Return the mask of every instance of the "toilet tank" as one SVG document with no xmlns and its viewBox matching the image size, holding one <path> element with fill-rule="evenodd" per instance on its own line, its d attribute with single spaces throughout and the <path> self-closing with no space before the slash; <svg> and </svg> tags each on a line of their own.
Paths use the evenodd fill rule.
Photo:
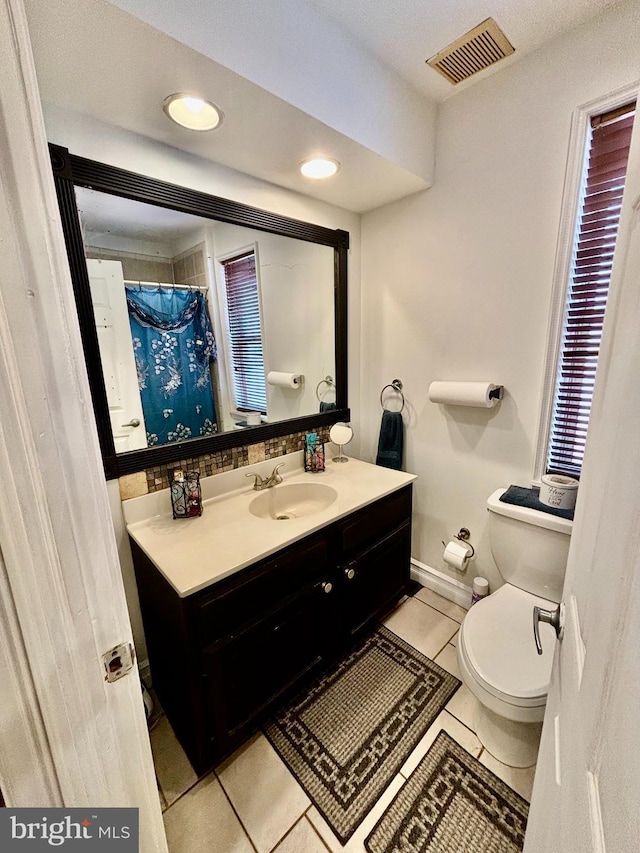
<svg viewBox="0 0 640 853">
<path fill-rule="evenodd" d="M 550 601 L 559 602 L 561 599 L 573 521 L 546 512 L 501 502 L 499 498 L 507 490 L 501 487 L 488 498 L 489 522 L 488 528 L 492 553 L 500 573 L 506 582 Z"/>
</svg>

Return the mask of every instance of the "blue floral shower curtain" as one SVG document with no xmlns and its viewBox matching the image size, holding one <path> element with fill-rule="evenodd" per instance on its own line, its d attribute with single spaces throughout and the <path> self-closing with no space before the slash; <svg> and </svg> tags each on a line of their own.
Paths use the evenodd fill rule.
<svg viewBox="0 0 640 853">
<path fill-rule="evenodd" d="M 138 380 L 149 446 L 209 435 L 218 431 L 209 363 L 216 358 L 216 345 L 203 293 L 163 288 L 153 289 L 126 287 L 126 292 Z"/>
</svg>

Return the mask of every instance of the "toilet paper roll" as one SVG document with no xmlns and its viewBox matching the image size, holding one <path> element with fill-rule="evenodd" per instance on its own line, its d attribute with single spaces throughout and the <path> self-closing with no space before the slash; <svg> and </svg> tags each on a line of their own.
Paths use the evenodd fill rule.
<svg viewBox="0 0 640 853">
<path fill-rule="evenodd" d="M 277 387 L 290 388 L 300 388 L 304 380 L 304 376 L 300 374 L 284 372 L 270 371 L 267 375 L 267 384 Z"/>
<path fill-rule="evenodd" d="M 559 509 L 568 510 L 574 509 L 576 502 L 577 493 L 579 481 L 571 477 L 557 474 L 546 474 L 541 477 L 541 484 L 539 496 L 540 503 Z"/>
<path fill-rule="evenodd" d="M 433 381 L 429 387 L 429 399 L 433 402 L 449 405 L 456 405 L 492 408 L 497 401 L 497 397 L 489 397 L 490 393 L 495 391 L 501 387 L 488 382 L 472 381 Z"/>
<path fill-rule="evenodd" d="M 471 553 L 468 545 L 458 540 L 452 540 L 446 545 L 443 558 L 445 562 L 458 570 L 465 570 Z"/>
</svg>

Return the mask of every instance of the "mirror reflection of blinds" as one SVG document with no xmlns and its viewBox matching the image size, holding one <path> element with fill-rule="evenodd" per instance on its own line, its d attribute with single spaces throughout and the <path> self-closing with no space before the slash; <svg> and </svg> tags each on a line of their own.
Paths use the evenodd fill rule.
<svg viewBox="0 0 640 853">
<path fill-rule="evenodd" d="M 579 476 L 581 472 L 606 306 L 619 223 L 635 110 L 635 103 L 592 118 L 574 245 L 572 266 L 566 299 L 547 460 L 547 471 Z"/>
<path fill-rule="evenodd" d="M 255 254 L 251 252 L 223 261 L 227 310 L 231 371 L 236 407 L 239 411 L 258 411 L 266 415 L 266 391 L 260 309 L 255 259 Z"/>
</svg>

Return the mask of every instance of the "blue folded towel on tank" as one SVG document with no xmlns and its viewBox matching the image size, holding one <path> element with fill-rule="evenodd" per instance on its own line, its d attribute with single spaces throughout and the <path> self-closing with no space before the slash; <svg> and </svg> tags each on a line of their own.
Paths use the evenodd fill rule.
<svg viewBox="0 0 640 853">
<path fill-rule="evenodd" d="M 560 509 L 546 505 L 539 500 L 539 487 L 528 488 L 511 485 L 498 500 L 505 503 L 527 507 L 568 519 L 573 520 L 574 516 L 574 510 Z"/>
<path fill-rule="evenodd" d="M 401 471 L 403 443 L 403 421 L 401 413 L 383 410 L 376 463 L 379 466 Z"/>
</svg>

